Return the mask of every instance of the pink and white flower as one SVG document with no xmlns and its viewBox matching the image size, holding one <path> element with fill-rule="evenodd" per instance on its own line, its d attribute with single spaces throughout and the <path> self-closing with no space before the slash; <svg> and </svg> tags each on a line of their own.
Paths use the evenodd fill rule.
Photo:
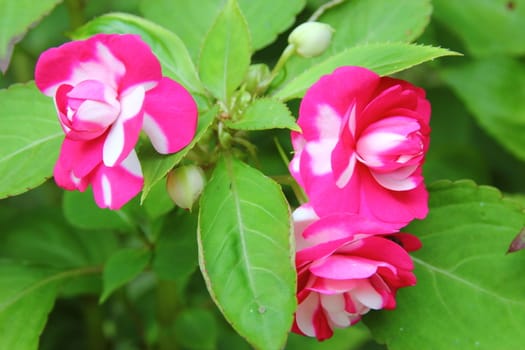
<svg viewBox="0 0 525 350">
<path fill-rule="evenodd" d="M 377 222 L 351 214 L 335 214 L 321 218 L 317 216 L 309 204 L 301 206 L 293 213 L 297 246 L 296 265 L 298 276 L 298 286 L 297 293 L 298 305 L 292 330 L 296 333 L 324 340 L 332 336 L 334 328 L 343 328 L 354 324 L 360 320 L 362 315 L 373 309 L 393 309 L 396 305 L 395 296 L 399 288 L 413 285 L 417 282 L 413 271 L 413 263 L 407 252 L 418 249 L 421 243 L 416 237 L 409 234 L 392 232 Z"/>
<path fill-rule="evenodd" d="M 292 143 L 296 154 L 289 166 L 292 175 L 304 189 L 316 212 L 321 216 L 337 212 L 354 213 L 372 218 L 390 225 L 394 228 L 400 228 L 415 218 L 424 218 L 428 210 L 428 196 L 423 181 L 421 168 L 429 143 L 429 131 L 430 105 L 423 90 L 401 80 L 379 76 L 370 70 L 360 67 L 342 67 L 323 77 L 308 90 L 301 103 L 298 121 L 303 133 L 292 132 Z"/>
<path fill-rule="evenodd" d="M 191 95 L 177 82 L 162 76 L 160 63 L 147 45 L 136 35 L 98 34 L 86 40 L 69 42 L 59 47 L 47 50 L 40 57 L 36 65 L 35 78 L 36 85 L 44 94 L 53 97 L 65 138 L 54 171 L 55 182 L 67 190 L 83 190 L 92 185 L 96 202 L 100 207 L 118 209 L 142 190 L 143 178 L 140 164 L 134 149 L 142 130 L 148 135 L 155 149 L 162 154 L 174 153 L 186 146 L 195 134 L 197 122 L 197 107 Z"/>
</svg>

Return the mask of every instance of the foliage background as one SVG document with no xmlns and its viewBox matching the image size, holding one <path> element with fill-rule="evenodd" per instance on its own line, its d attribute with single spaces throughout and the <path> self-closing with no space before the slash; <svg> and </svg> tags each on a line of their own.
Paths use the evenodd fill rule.
<svg viewBox="0 0 525 350">
<path fill-rule="evenodd" d="M 446 57 L 401 72 L 396 75 L 426 89 L 432 105 L 432 142 L 424 169 L 431 196 L 429 217 L 406 228 L 421 237 L 425 248 L 414 254 L 418 286 L 399 291 L 397 311 L 371 312 L 361 324 L 336 332 L 334 338 L 323 343 L 291 334 L 286 349 L 385 349 L 384 342 L 392 349 L 518 349 L 525 340 L 525 257 L 523 251 L 505 255 L 508 245 L 524 226 L 525 188 L 525 0 L 399 0 L 349 0 L 320 18 L 338 29 L 327 57 L 354 45 L 404 41 L 443 47 L 464 54 L 460 56 Z M 50 180 L 32 191 L 0 201 L 0 349 L 35 349 L 40 327 L 46 324 L 40 339 L 39 349 L 138 349 L 142 348 L 235 349 L 250 348 L 230 327 L 212 303 L 197 267 L 196 216 L 173 208 L 163 190 L 164 183 L 153 186 L 142 208 L 136 200 L 119 212 L 102 211 L 94 206 L 90 194 L 62 193 Z M 0 0 L 0 63 L 4 68 L 9 39 L 14 35 L 23 39 L 14 46 L 11 63 L 0 81 L 1 88 L 32 80 L 35 61 L 43 50 L 69 40 L 68 36 L 90 19 L 115 10 L 142 16 L 177 33 L 188 47 L 191 59 L 197 61 L 201 42 L 223 1 L 203 1 L 196 16 L 179 16 L 195 9 L 187 1 L 93 0 L 40 1 L 41 8 L 28 1 Z M 53 116 L 52 103 L 48 98 L 29 95 L 18 85 L 10 89 L 8 102 L 0 90 L 0 111 L 7 116 L 0 122 L 2 137 L 7 138 L 14 120 L 43 111 Z M 258 168 L 268 176 L 286 175 L 286 169 L 275 148 L 273 138 L 277 138 L 287 153 L 291 150 L 287 131 L 278 129 L 250 135 L 258 150 Z M 256 52 L 253 61 L 273 64 L 286 44 L 287 31 L 268 47 L 274 38 L 252 37 Z M 308 0 L 289 10 L 297 23 L 305 21 L 324 1 Z M 17 169 L 2 167 L 0 173 L 3 189 L 24 182 L 24 173 Z M 293 58 L 287 66 L 288 78 L 324 57 L 308 60 Z M 60 136 L 56 140 L 34 157 L 57 154 Z M 46 127 L 35 124 L 24 128 L 36 133 Z M 105 275 L 111 276 L 106 286 L 101 296 L 101 286 Z M 298 99 L 287 104 L 296 115 Z M 32 281 L 39 287 L 29 290 L 22 288 Z M 293 24 L 285 21 L 278 25 L 284 29 Z M 294 205 L 290 189 L 284 191 Z M 281 1 L 272 1 L 279 12 Z M 264 26 L 254 20 L 249 25 Z"/>
</svg>

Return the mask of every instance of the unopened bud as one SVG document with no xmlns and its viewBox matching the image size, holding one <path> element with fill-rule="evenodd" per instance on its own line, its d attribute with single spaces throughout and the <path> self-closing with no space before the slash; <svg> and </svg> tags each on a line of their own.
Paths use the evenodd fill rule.
<svg viewBox="0 0 525 350">
<path fill-rule="evenodd" d="M 200 167 L 193 165 L 187 165 L 175 169 L 170 172 L 167 177 L 167 189 L 168 193 L 175 204 L 182 208 L 191 210 L 195 201 L 198 199 L 205 186 L 205 175 L 203 171 Z"/>
<path fill-rule="evenodd" d="M 254 64 L 249 67 L 247 75 L 245 80 L 246 90 L 252 93 L 256 94 L 264 90 L 267 86 L 269 82 L 270 75 L 271 75 L 269 67 L 265 64 Z"/>
<path fill-rule="evenodd" d="M 319 22 L 305 22 L 294 29 L 288 37 L 288 42 L 295 46 L 297 54 L 307 58 L 317 56 L 323 53 L 329 46 L 334 31 L 332 27 L 327 24 Z"/>
</svg>

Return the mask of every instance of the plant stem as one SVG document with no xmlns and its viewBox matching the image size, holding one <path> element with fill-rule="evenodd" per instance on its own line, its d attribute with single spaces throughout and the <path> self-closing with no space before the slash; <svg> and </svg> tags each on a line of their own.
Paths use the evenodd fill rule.
<svg viewBox="0 0 525 350">
<path fill-rule="evenodd" d="M 312 21 L 316 21 L 325 11 L 342 3 L 347 0 L 332 0 L 320 6 L 311 16 L 307 21 L 308 22 Z"/>
</svg>

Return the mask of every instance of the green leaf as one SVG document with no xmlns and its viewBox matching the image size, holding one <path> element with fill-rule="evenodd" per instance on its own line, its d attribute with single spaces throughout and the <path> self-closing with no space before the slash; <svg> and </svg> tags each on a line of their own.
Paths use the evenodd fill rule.
<svg viewBox="0 0 525 350">
<path fill-rule="evenodd" d="M 264 130 L 278 128 L 286 128 L 292 130 L 301 131 L 289 109 L 285 104 L 277 100 L 268 98 L 263 98 L 257 100 L 250 104 L 239 120 L 233 121 L 228 123 L 227 126 L 234 129 L 243 130 Z"/>
<path fill-rule="evenodd" d="M 521 62 L 508 58 L 495 58 L 491 59 L 479 60 L 444 70 L 442 75 L 445 80 L 473 114 L 481 127 L 507 149 L 522 160 L 525 160 L 525 106 L 523 102 L 525 98 L 525 69 Z"/>
<path fill-rule="evenodd" d="M 365 319 L 376 340 L 386 343 L 389 349 L 420 349 L 422 340 L 436 350 L 461 349 L 516 349 L 522 347 L 525 321 L 525 255 L 520 253 L 506 255 L 508 244 L 524 225 L 525 216 L 520 206 L 511 201 L 502 199 L 501 193 L 495 188 L 476 185 L 470 181 L 451 182 L 443 181 L 430 186 L 430 211 L 426 220 L 413 222 L 405 231 L 418 235 L 423 244 L 423 248 L 413 254 L 417 286 L 400 290 L 397 296 L 397 310 L 390 312 L 372 312 Z"/>
<path fill-rule="evenodd" d="M 307 59 L 297 56 L 292 57 L 286 65 L 287 76 L 292 78 L 314 65 L 333 55 L 353 46 L 383 42 L 410 42 L 419 37 L 429 22 L 432 11 L 431 0 L 402 0 L 398 1 L 384 0 L 355 0 L 344 2 L 328 10 L 317 20 L 331 25 L 335 30 L 330 46 L 325 53 L 318 57 Z"/>
<path fill-rule="evenodd" d="M 0 12 L 2 15 L 2 20 L 0 23 L 0 70 L 5 73 L 9 65 L 10 60 L 14 45 L 22 39 L 30 27 L 32 27 L 52 10 L 62 0 L 44 0 L 40 1 L 24 0 L 17 1 L 7 0 L 0 0 Z"/>
<path fill-rule="evenodd" d="M 179 1 L 175 3 L 170 0 L 143 0 L 140 7 L 145 17 L 173 31 L 185 42 L 192 57 L 197 60 L 204 38 L 210 29 L 211 25 L 226 1 L 222 0 Z M 250 0 L 238 0 L 239 5 L 246 19 L 251 34 L 253 47 L 257 51 L 275 40 L 278 34 L 282 32 L 294 22 L 294 18 L 304 6 L 305 0 L 289 0 L 285 1 L 277 0 L 254 1 Z"/>
<path fill-rule="evenodd" d="M 305 0 L 289 0 L 285 1 L 279 0 L 267 0 L 263 1 L 243 0 L 239 0 L 239 5 L 245 17 L 249 27 L 251 35 L 253 47 L 256 50 L 260 49 L 271 43 L 276 39 L 278 34 L 282 32 L 294 23 L 295 17 L 302 9 L 305 5 Z"/>
<path fill-rule="evenodd" d="M 38 339 L 46 323 L 47 317 L 53 306 L 60 284 L 68 279 L 99 273 L 98 269 L 89 267 L 80 269 L 61 271 L 47 269 L 42 267 L 19 265 L 4 260 L 0 262 L 0 335 L 0 349 L 19 350 L 36 350 L 38 346 Z"/>
<path fill-rule="evenodd" d="M 0 90 L 0 141 L 1 145 L 0 150 L 0 198 L 16 195 L 24 192 L 41 184 L 52 174 L 54 164 L 57 158 L 61 142 L 64 136 L 58 121 L 52 100 L 39 92 L 34 83 L 20 85 L 13 85 L 8 89 Z"/>
<path fill-rule="evenodd" d="M 145 145 L 138 150 L 139 158 L 141 162 L 144 178 L 144 186 L 141 198 L 141 202 L 144 202 L 148 194 L 156 183 L 165 177 L 167 173 L 183 159 L 188 153 L 205 135 L 213 123 L 218 112 L 218 107 L 215 106 L 204 113 L 199 115 L 197 130 L 195 136 L 190 144 L 180 151 L 176 153 L 166 156 L 160 155 L 149 145 Z"/>
<path fill-rule="evenodd" d="M 196 93 L 203 93 L 203 88 L 197 75 L 195 67 L 183 42 L 178 36 L 166 29 L 152 22 L 133 15 L 121 13 L 111 13 L 96 18 L 76 30 L 71 36 L 76 39 L 83 39 L 98 33 L 138 34 L 150 47 L 161 63 L 163 70 L 163 74 L 175 80 L 183 85 L 190 91 Z"/>
<path fill-rule="evenodd" d="M 363 45 L 347 49 L 315 65 L 297 76 L 285 84 L 273 93 L 273 97 L 283 100 L 302 97 L 306 90 L 323 75 L 328 74 L 340 66 L 347 66 L 351 65 L 362 66 L 372 70 L 381 75 L 387 75 L 392 74 L 422 63 L 439 57 L 458 54 L 454 52 L 441 48 L 436 47 L 403 43 L 376 43 L 378 44 Z"/>
<path fill-rule="evenodd" d="M 123 210 L 116 211 L 112 210 L 102 209 L 97 206 L 94 200 L 92 190 L 89 189 L 84 192 L 74 191 L 65 191 L 63 199 L 63 205 L 64 215 L 68 222 L 78 228 L 85 229 L 105 229 L 128 230 L 134 226 L 128 214 Z"/>
<path fill-rule="evenodd" d="M 0 264 L 0 335 L 0 348 L 14 350 L 29 350 L 38 348 L 38 339 L 46 323 L 47 317 L 53 306 L 57 293 L 58 282 L 53 278 L 51 272 L 41 268 L 32 268 L 3 261 Z"/>
<path fill-rule="evenodd" d="M 159 218 L 171 211 L 175 206 L 174 202 L 170 197 L 167 191 L 165 181 L 158 181 L 151 189 L 147 198 L 142 204 L 144 209 L 147 213 L 148 217 L 154 220 Z"/>
<path fill-rule="evenodd" d="M 184 211 L 179 210 L 177 215 L 169 215 L 167 218 L 161 233 L 155 245 L 155 249 L 152 266 L 153 269 L 160 279 L 175 281 L 177 286 L 182 289 L 186 284 L 189 278 L 195 271 L 198 265 L 197 240 L 197 215 Z"/>
<path fill-rule="evenodd" d="M 151 251 L 141 248 L 127 248 L 119 251 L 112 255 L 107 261 L 103 271 L 103 292 L 99 300 L 101 304 L 118 288 L 122 286 L 136 277 L 143 271 L 150 261 L 151 255 Z"/>
<path fill-rule="evenodd" d="M 241 83 L 245 77 L 250 63 L 251 48 L 250 45 L 250 34 L 245 20 L 239 8 L 236 0 L 228 0 L 225 6 L 220 13 L 204 40 L 199 63 L 199 74 L 206 88 L 216 97 L 227 104 L 232 93 Z"/>
<path fill-rule="evenodd" d="M 438 0 L 433 0 L 434 10 L 434 16 L 457 35 L 465 44 L 468 50 L 476 56 L 503 55 L 501 54 L 520 55 L 525 54 L 525 43 L 522 39 L 525 35 L 525 9 L 523 2 L 519 1 L 467 0 L 460 1 Z"/>
<path fill-rule="evenodd" d="M 219 162 L 201 198 L 199 217 L 199 258 L 201 270 L 205 278 L 209 292 L 223 314 L 237 332 L 248 340 L 255 348 L 278 349 L 283 347 L 292 322 L 292 316 L 296 306 L 295 295 L 295 270 L 292 262 L 290 215 L 288 205 L 279 186 L 261 173 L 239 161 L 228 156 Z"/>
<path fill-rule="evenodd" d="M 214 315 L 210 310 L 193 308 L 191 309 L 186 309 L 180 312 L 175 319 L 173 331 L 178 343 L 184 347 L 184 349 L 205 350 L 209 349 L 210 350 L 216 349 L 216 346 L 218 335 L 216 320 Z"/>
</svg>

